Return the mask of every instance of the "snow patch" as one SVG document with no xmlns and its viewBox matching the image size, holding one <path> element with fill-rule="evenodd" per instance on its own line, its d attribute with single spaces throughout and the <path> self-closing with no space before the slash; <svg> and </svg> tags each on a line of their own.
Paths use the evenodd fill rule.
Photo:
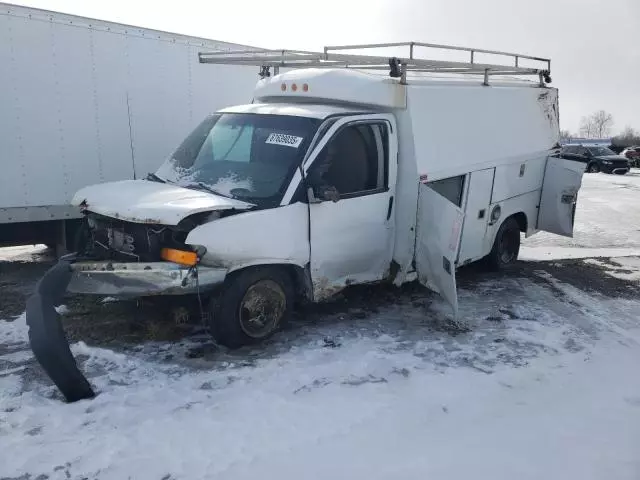
<svg viewBox="0 0 640 480">
<path fill-rule="evenodd" d="M 68 313 L 69 312 L 69 308 L 65 305 L 60 305 L 54 308 L 59 315 L 64 315 Z"/>
<path fill-rule="evenodd" d="M 22 246 L 6 247 L 0 248 L 0 260 L 13 260 L 25 258 L 28 255 L 38 254 L 42 253 L 47 250 L 47 246 L 38 244 L 39 245 L 28 245 Z"/>
<path fill-rule="evenodd" d="M 518 259 L 525 261 L 541 261 L 570 259 L 603 258 L 615 257 L 640 256 L 640 248 L 594 248 L 572 247 L 556 247 L 552 246 L 540 247 L 532 247 L 522 244 Z"/>
<path fill-rule="evenodd" d="M 624 258 L 620 257 L 605 262 L 597 259 L 588 259 L 584 262 L 602 268 L 606 274 L 615 278 L 632 281 L 636 281 L 640 280 L 640 258 L 636 257 L 628 257 Z"/>
<path fill-rule="evenodd" d="M 223 195 L 232 196 L 231 192 L 235 189 L 245 189 L 253 192 L 253 182 L 249 179 L 239 179 L 237 175 L 231 172 L 228 176 L 220 178 L 211 188 L 217 192 L 219 192 Z"/>
<path fill-rule="evenodd" d="M 24 313 L 12 320 L 0 320 L 0 344 L 9 345 L 19 343 L 23 343 L 28 341 L 28 327 L 26 323 L 26 314 Z"/>
<path fill-rule="evenodd" d="M 15 367 L 4 370 L 0 370 L 0 376 L 4 376 L 9 375 L 16 373 L 22 372 L 27 367 L 21 366 L 17 367 Z"/>
<path fill-rule="evenodd" d="M 9 363 L 14 364 L 18 364 L 23 363 L 33 358 L 33 356 L 30 350 L 18 350 L 13 352 L 0 355 L 0 361 Z"/>
</svg>

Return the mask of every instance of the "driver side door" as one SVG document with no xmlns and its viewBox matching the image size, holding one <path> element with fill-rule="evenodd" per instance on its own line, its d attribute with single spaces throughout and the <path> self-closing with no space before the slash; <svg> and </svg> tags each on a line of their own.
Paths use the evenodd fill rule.
<svg viewBox="0 0 640 480">
<path fill-rule="evenodd" d="M 315 301 L 329 297 L 348 285 L 380 281 L 388 275 L 393 249 L 395 219 L 394 204 L 397 158 L 397 146 L 395 117 L 385 114 L 342 118 L 334 123 L 303 167 L 308 190 L 310 230 L 310 264 Z"/>
</svg>

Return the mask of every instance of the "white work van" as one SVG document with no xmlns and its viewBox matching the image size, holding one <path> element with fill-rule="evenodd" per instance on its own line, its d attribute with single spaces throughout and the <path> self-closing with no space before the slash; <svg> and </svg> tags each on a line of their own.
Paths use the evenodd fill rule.
<svg viewBox="0 0 640 480">
<path fill-rule="evenodd" d="M 252 103 L 225 108 L 206 117 L 150 179 L 106 183 L 81 189 L 72 199 L 86 217 L 86 247 L 67 262 L 69 290 L 78 293 L 126 296 L 198 293 L 201 297 L 210 295 L 210 328 L 220 343 L 235 347 L 267 337 L 283 324 L 296 299 L 324 300 L 349 285 L 387 281 L 398 285 L 417 279 L 443 296 L 457 313 L 456 267 L 481 259 L 497 269 L 516 261 L 522 234 L 528 236 L 542 230 L 571 237 L 576 200 L 584 165 L 554 157 L 559 147 L 558 92 L 547 86 L 549 71 L 516 66 L 523 56 L 516 56 L 514 67 L 474 63 L 465 63 L 355 55 L 290 52 L 253 52 L 200 54 L 201 62 L 261 65 L 261 74 Z M 505 75 L 535 75 L 535 82 L 509 79 Z M 280 75 L 266 67 L 290 67 Z M 390 75 L 380 75 L 381 68 L 390 69 Z M 361 69 L 339 68 L 347 64 Z M 443 77 L 429 71 L 447 72 Z"/>
</svg>

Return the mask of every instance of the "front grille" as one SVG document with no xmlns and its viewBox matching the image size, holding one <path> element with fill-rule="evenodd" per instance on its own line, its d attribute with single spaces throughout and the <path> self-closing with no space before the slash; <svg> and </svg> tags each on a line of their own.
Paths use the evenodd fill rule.
<svg viewBox="0 0 640 480">
<path fill-rule="evenodd" d="M 166 226 L 131 223 L 94 214 L 89 214 L 86 218 L 89 233 L 87 237 L 86 252 L 92 257 L 99 259 L 106 259 L 118 261 L 150 262 L 160 260 L 160 251 L 162 247 L 171 246 L 184 246 L 184 241 L 187 233 L 173 230 Z"/>
</svg>

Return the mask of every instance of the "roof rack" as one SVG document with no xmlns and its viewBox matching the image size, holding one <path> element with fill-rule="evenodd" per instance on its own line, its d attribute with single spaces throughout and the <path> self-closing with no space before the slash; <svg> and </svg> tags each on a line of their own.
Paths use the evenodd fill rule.
<svg viewBox="0 0 640 480">
<path fill-rule="evenodd" d="M 264 78 L 271 75 L 270 68 L 273 67 L 274 74 L 278 74 L 280 68 L 345 68 L 375 70 L 388 70 L 391 77 L 400 78 L 402 83 L 407 83 L 407 72 L 429 72 L 484 75 L 484 83 L 488 85 L 489 76 L 510 75 L 539 76 L 541 86 L 551 82 L 550 71 L 551 63 L 550 59 L 520 54 L 482 49 L 414 42 L 332 46 L 324 47 L 324 52 L 313 52 L 293 50 L 272 50 L 258 49 L 217 52 L 199 52 L 199 63 L 246 65 L 260 66 L 260 76 Z M 469 62 L 431 59 L 416 55 L 417 47 L 438 50 L 468 52 Z M 396 57 L 335 52 L 401 47 L 408 48 L 408 56 Z M 508 58 L 504 63 L 498 64 L 480 63 L 476 62 L 476 54 L 486 54 Z M 520 63 L 523 59 L 544 64 L 544 68 L 521 67 Z"/>
</svg>

